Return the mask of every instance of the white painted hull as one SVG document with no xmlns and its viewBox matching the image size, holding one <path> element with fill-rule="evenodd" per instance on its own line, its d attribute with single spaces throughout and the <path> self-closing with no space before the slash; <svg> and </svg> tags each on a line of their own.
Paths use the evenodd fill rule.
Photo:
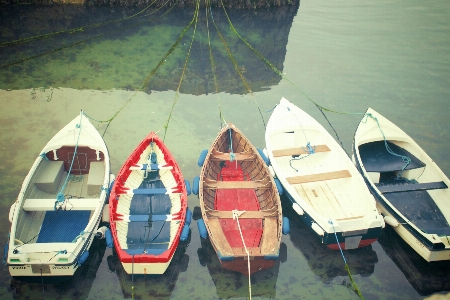
<svg viewBox="0 0 450 300">
<path fill-rule="evenodd" d="M 16 202 L 11 207 L 10 216 L 11 226 L 8 250 L 7 265 L 11 276 L 18 277 L 68 277 L 72 276 L 86 257 L 101 219 L 110 180 L 110 162 L 107 148 L 101 136 L 85 116 L 81 113 L 54 136 L 43 149 L 38 156 L 25 179 Z M 86 154 L 86 169 L 84 175 L 68 174 L 64 166 L 66 162 L 61 160 L 64 149 L 75 149 L 79 150 L 76 157 Z M 71 228 L 80 228 L 70 240 L 59 239 L 55 235 L 55 227 L 61 236 L 69 239 Z M 52 228 L 52 222 L 56 223 L 59 217 L 63 223 Z M 78 223 L 78 213 L 82 215 L 83 223 Z M 61 202 L 56 201 L 60 192 L 63 197 Z M 73 156 L 73 152 L 64 152 L 66 157 Z M 65 217 L 72 218 L 69 223 L 64 223 Z M 92 161 L 87 159 L 88 155 L 92 155 Z M 52 218 L 46 219 L 48 213 Z M 77 214 L 68 217 L 72 212 Z"/>
<path fill-rule="evenodd" d="M 448 178 L 418 144 L 408 135 L 394 124 L 375 111 L 369 108 L 359 125 L 354 137 L 353 156 L 354 161 L 369 187 L 376 196 L 377 205 L 387 221 L 404 241 L 410 245 L 415 251 L 427 261 L 450 260 L 450 229 L 448 225 L 450 218 L 450 192 L 448 188 L 442 188 L 442 186 L 449 186 L 450 182 Z M 394 168 L 396 171 L 389 172 L 379 167 L 377 171 L 375 165 L 365 157 L 371 158 L 366 154 L 360 152 L 361 146 L 367 149 L 373 149 L 376 142 L 386 146 L 385 138 L 395 150 L 394 153 L 398 155 L 400 151 L 411 159 L 411 163 L 407 164 L 400 158 L 394 158 L 400 161 L 401 167 Z M 408 180 L 406 187 L 410 186 L 411 188 L 402 192 L 383 191 L 384 179 L 387 173 L 396 174 Z M 418 187 L 439 182 L 441 187 L 437 188 L 418 190 Z M 419 192 L 425 200 L 420 200 L 420 205 L 413 201 L 419 197 Z M 426 199 L 430 206 L 422 206 Z M 398 205 L 401 203 L 408 203 L 408 205 Z"/>
<path fill-rule="evenodd" d="M 376 207 L 374 199 L 350 158 L 335 140 L 316 120 L 287 100 L 283 98 L 274 110 L 268 122 L 265 137 L 268 156 L 275 173 L 292 202 L 294 210 L 300 215 L 302 220 L 320 237 L 323 243 L 334 249 L 338 249 L 338 244 L 344 249 L 351 249 L 365 246 L 375 241 L 381 232 L 384 222 Z M 309 154 L 308 144 L 314 152 Z"/>
</svg>

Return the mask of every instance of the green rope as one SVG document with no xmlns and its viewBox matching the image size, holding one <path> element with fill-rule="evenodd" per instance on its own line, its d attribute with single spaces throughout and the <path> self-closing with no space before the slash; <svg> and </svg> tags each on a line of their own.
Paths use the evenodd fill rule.
<svg viewBox="0 0 450 300">
<path fill-rule="evenodd" d="M 227 123 L 223 115 L 221 105 L 219 94 L 216 72 L 216 67 L 212 51 L 211 41 L 210 36 L 209 23 L 208 21 L 209 17 L 210 5 L 210 1 L 206 0 L 206 7 L 205 5 L 206 13 L 206 21 L 207 33 L 208 41 L 209 55 L 213 77 L 215 90 L 215 94 L 217 95 L 217 99 L 219 108 L 219 116 L 221 124 L 220 127 Z M 211 19 L 212 17 L 212 12 L 211 14 Z"/>
<path fill-rule="evenodd" d="M 185 74 L 190 55 L 196 32 L 197 25 L 198 21 L 198 13 L 200 4 L 200 0 L 196 0 L 196 7 L 193 18 L 172 47 L 174 49 L 186 32 L 189 27 L 193 24 L 194 24 L 194 30 L 191 41 L 186 58 L 183 68 L 179 83 L 177 88 L 173 103 L 167 120 L 163 127 L 164 131 L 163 141 L 164 143 L 170 121 L 176 104 L 179 97 L 179 91 L 185 76 Z"/>
<path fill-rule="evenodd" d="M 366 113 L 363 118 L 362 123 L 366 123 L 369 117 L 373 119 L 377 124 L 380 131 L 383 137 L 386 149 L 389 153 L 393 155 L 401 158 L 405 163 L 405 164 L 402 169 L 397 176 L 397 178 L 401 178 L 402 173 L 411 162 L 411 158 L 407 156 L 401 155 L 394 152 L 389 146 L 383 131 L 382 131 L 381 127 L 377 118 L 370 113 Z"/>
<path fill-rule="evenodd" d="M 8 67 L 30 60 L 49 54 L 55 52 L 68 48 L 72 47 L 76 45 L 82 44 L 89 41 L 97 39 L 111 33 L 120 32 L 126 29 L 128 29 L 142 24 L 148 21 L 146 20 L 115 30 L 112 30 L 102 34 L 80 41 L 64 46 L 50 50 L 36 55 L 27 57 L 4 65 L 0 65 L 0 69 Z M 170 9 L 169 12 L 175 6 L 174 4 Z M 169 0 L 165 2 L 166 5 L 169 1 Z M 166 14 L 167 12 L 162 15 L 162 16 Z"/>
<path fill-rule="evenodd" d="M 131 16 L 115 20 L 108 21 L 100 23 L 93 24 L 70 29 L 53 32 L 25 38 L 6 42 L 0 43 L 0 48 L 11 46 L 11 45 L 24 43 L 36 40 L 44 39 L 64 33 L 69 33 L 73 34 L 78 32 L 82 32 L 86 29 L 99 27 L 105 25 L 130 19 L 134 18 L 142 13 L 148 9 L 152 5 L 157 1 L 155 0 L 145 8 L 139 12 Z"/>
<path fill-rule="evenodd" d="M 348 265 L 341 247 L 335 230 L 334 225 L 331 219 L 327 222 L 332 225 L 333 229 L 337 244 L 341 253 L 341 255 L 344 261 L 344 266 L 347 271 L 350 281 L 351 281 L 354 292 L 359 296 L 361 300 L 364 300 L 364 298 L 362 294 L 352 277 L 351 272 Z"/>
</svg>

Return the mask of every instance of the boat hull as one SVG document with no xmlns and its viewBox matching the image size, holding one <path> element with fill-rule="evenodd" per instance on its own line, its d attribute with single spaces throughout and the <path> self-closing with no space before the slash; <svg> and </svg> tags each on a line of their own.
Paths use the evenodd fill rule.
<svg viewBox="0 0 450 300">
<path fill-rule="evenodd" d="M 429 156 L 403 131 L 391 122 L 373 110 L 369 108 L 355 133 L 353 145 L 353 159 L 358 170 L 362 175 L 367 185 L 376 199 L 378 208 L 386 221 L 402 239 L 424 259 L 428 262 L 446 260 L 450 260 L 450 244 L 449 240 L 450 228 L 448 221 L 450 216 L 446 212 L 449 208 L 444 208 L 449 198 L 448 187 L 450 183 L 448 179 Z M 387 153 L 386 144 L 395 155 L 389 154 L 380 154 L 379 146 Z M 404 160 L 397 156 L 409 157 L 408 165 Z M 436 190 L 427 190 L 433 185 Z M 397 176 L 394 181 L 389 177 Z M 377 148 L 376 155 L 372 153 Z"/>
<path fill-rule="evenodd" d="M 223 128 L 209 150 L 202 167 L 200 178 L 199 191 L 200 206 L 204 223 L 212 245 L 222 266 L 226 269 L 248 275 L 263 269 L 271 268 L 278 258 L 281 240 L 281 233 L 282 219 L 280 198 L 274 181 L 270 174 L 267 166 L 256 149 L 250 143 L 247 139 L 233 124 L 229 124 Z"/>
<path fill-rule="evenodd" d="M 382 227 L 374 227 L 366 229 L 362 229 L 353 231 L 341 232 L 343 231 L 318 232 L 311 225 L 319 223 L 311 217 L 308 213 L 304 211 L 302 215 L 298 215 L 301 221 L 310 228 L 311 231 L 320 239 L 321 243 L 325 245 L 329 248 L 335 250 L 344 249 L 350 249 L 361 248 L 369 245 L 375 242 L 381 236 Z M 291 205 L 296 203 L 293 197 L 288 193 L 285 194 L 289 200 Z"/>
<path fill-rule="evenodd" d="M 319 237 L 322 243 L 333 249 L 353 249 L 367 246 L 376 241 L 379 236 L 384 225 L 383 219 L 376 207 L 375 201 L 361 176 L 350 159 L 342 148 L 328 132 L 312 117 L 284 98 L 282 98 L 274 110 L 268 122 L 265 136 L 267 152 L 276 177 L 280 182 L 294 210 L 305 224 Z"/>
<path fill-rule="evenodd" d="M 187 189 L 181 172 L 174 158 L 162 141 L 155 133 L 151 132 L 133 151 L 120 170 L 111 192 L 109 205 L 110 219 L 110 225 L 115 251 L 125 271 L 129 274 L 163 274 L 168 267 L 179 244 L 181 233 L 185 225 L 187 208 Z"/>
<path fill-rule="evenodd" d="M 46 278 L 45 282 L 56 282 L 63 281 L 71 277 L 89 256 L 89 250 L 102 217 L 103 209 L 108 193 L 109 183 L 111 179 L 108 150 L 101 136 L 82 112 L 54 136 L 47 144 L 36 159 L 24 181 L 16 202 L 11 207 L 10 214 L 11 230 L 8 248 L 7 266 L 11 276 L 23 281 L 31 281 Z"/>
</svg>

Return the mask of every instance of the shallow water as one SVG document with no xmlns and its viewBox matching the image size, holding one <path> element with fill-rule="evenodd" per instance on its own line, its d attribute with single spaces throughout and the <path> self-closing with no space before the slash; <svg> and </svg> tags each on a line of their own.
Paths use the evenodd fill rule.
<svg viewBox="0 0 450 300">
<path fill-rule="evenodd" d="M 356 114 L 325 113 L 346 150 L 350 154 L 353 134 L 365 110 L 370 106 L 405 130 L 425 149 L 446 174 L 450 174 L 448 103 L 450 96 L 450 6 L 444 1 L 387 1 L 365 2 L 357 1 L 334 1 L 330 3 L 302 1 L 300 7 L 246 12 L 229 11 L 229 16 L 239 34 L 286 76 L 279 77 L 232 33 L 225 16 L 219 9 L 213 9 L 213 16 L 240 71 L 253 93 L 248 93 L 210 19 L 209 24 L 216 72 L 210 70 L 205 12 L 201 11 L 184 79 L 177 92 L 193 33 L 192 26 L 162 66 L 150 76 L 193 16 L 193 9 L 171 10 L 166 16 L 156 13 L 14 46 L 0 47 L 0 66 L 7 66 L 0 69 L 0 124 L 2 131 L 0 142 L 0 206 L 0 234 L 5 244 L 9 227 L 8 212 L 33 161 L 47 141 L 82 109 L 95 120 L 108 120 L 118 112 L 110 124 L 93 122 L 104 136 L 110 152 L 112 172 L 116 173 L 135 146 L 151 131 L 158 131 L 176 158 L 186 179 L 191 181 L 200 171 L 197 162 L 199 153 L 213 142 L 220 125 L 220 115 L 232 122 L 258 147 L 264 148 L 264 124 L 270 116 L 270 111 L 283 95 L 309 113 L 334 134 L 326 119 L 309 99 L 331 110 Z M 193 221 L 189 241 L 180 248 L 167 272 L 161 276 L 130 277 L 125 275 L 109 248 L 100 242 L 93 248 L 88 262 L 69 282 L 57 285 L 26 284 L 12 279 L 4 265 L 0 272 L 0 298 L 9 299 L 131 299 L 133 285 L 135 299 L 248 299 L 248 281 L 246 276 L 224 270 L 220 265 L 209 242 L 201 239 Z M 296 217 L 290 208 L 284 207 L 283 213 L 291 219 L 291 234 L 282 238 L 282 257 L 272 269 L 259 272 L 251 276 L 252 299 L 360 299 L 352 290 L 340 253 L 326 248 Z M 387 227 L 377 242 L 368 247 L 344 252 L 354 279 L 365 299 L 422 299 L 430 294 L 450 292 L 450 265 L 446 263 L 426 263 Z M 80 10 L 69 7 L 35 8 L 23 5 L 1 9 L 0 43 L 22 38 L 133 16 L 141 10 L 105 7 Z M 191 194 L 188 206 L 195 212 L 199 204 L 197 196 Z M 19 61 L 48 51 L 52 52 L 23 62 Z M 217 93 L 214 84 L 214 74 L 218 83 Z"/>
</svg>

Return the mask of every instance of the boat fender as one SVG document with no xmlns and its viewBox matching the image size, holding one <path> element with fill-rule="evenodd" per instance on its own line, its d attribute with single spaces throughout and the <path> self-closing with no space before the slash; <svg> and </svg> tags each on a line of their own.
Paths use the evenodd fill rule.
<svg viewBox="0 0 450 300">
<path fill-rule="evenodd" d="M 324 236 L 324 231 L 317 223 L 313 222 L 311 226 L 314 231 L 320 236 Z"/>
<path fill-rule="evenodd" d="M 208 235 L 206 227 L 204 222 L 203 219 L 199 219 L 197 222 L 197 226 L 199 231 L 200 237 L 204 238 L 205 240 L 208 236 Z"/>
<path fill-rule="evenodd" d="M 202 167 L 206 157 L 208 153 L 208 150 L 206 149 L 204 149 L 201 153 L 198 160 L 198 166 L 201 167 Z"/>
<path fill-rule="evenodd" d="M 111 174 L 110 175 L 110 183 L 108 191 L 107 189 L 106 198 L 106 204 L 110 203 L 109 202 L 110 193 L 113 187 L 115 180 L 115 175 Z"/>
<path fill-rule="evenodd" d="M 12 223 L 13 219 L 16 206 L 17 205 L 17 201 L 13 203 L 10 208 L 9 215 L 9 219 L 10 223 Z"/>
<path fill-rule="evenodd" d="M 264 161 L 267 164 L 265 165 L 269 165 L 269 160 L 262 149 L 257 148 L 257 150 L 261 157 Z"/>
<path fill-rule="evenodd" d="M 281 183 L 278 178 L 274 178 L 275 183 L 278 191 L 279 195 L 282 195 L 284 191 L 283 188 L 282 184 Z"/>
<path fill-rule="evenodd" d="M 282 220 L 283 220 L 282 223 L 282 232 L 285 236 L 286 235 L 290 233 L 290 222 L 288 218 L 287 217 L 283 217 Z"/>
<path fill-rule="evenodd" d="M 384 222 L 393 227 L 397 227 L 399 224 L 399 223 L 394 217 L 390 216 L 384 216 Z"/>
<path fill-rule="evenodd" d="M 223 261 L 233 261 L 234 259 L 234 257 L 232 256 L 228 256 L 222 255 L 220 251 L 217 251 L 217 255 L 220 260 Z"/>
<path fill-rule="evenodd" d="M 190 229 L 189 225 L 185 224 L 182 230 L 182 232 L 180 236 L 180 241 L 185 241 L 187 240 L 189 235 Z"/>
<path fill-rule="evenodd" d="M 86 251 L 79 257 L 78 262 L 78 266 L 82 265 L 87 259 L 89 257 L 89 253 L 90 252 Z"/>
<path fill-rule="evenodd" d="M 274 169 L 273 170 L 273 166 L 270 165 L 268 168 L 269 170 L 270 175 L 271 175 L 274 179 L 276 175 Z"/>
<path fill-rule="evenodd" d="M 199 191 L 199 183 L 200 179 L 199 176 L 196 176 L 193 181 L 193 185 L 192 190 L 193 194 L 198 195 Z"/>
<path fill-rule="evenodd" d="M 6 264 L 8 252 L 8 250 L 9 246 L 8 241 L 4 247 L 3 263 L 4 264 Z"/>
<path fill-rule="evenodd" d="M 189 226 L 191 223 L 192 217 L 192 213 L 189 208 L 187 208 L 185 222 L 185 224 Z"/>
<path fill-rule="evenodd" d="M 103 227 L 98 228 L 95 234 L 95 237 L 99 239 L 104 239 L 105 237 L 105 233 L 107 229 L 107 227 L 105 226 L 101 226 Z"/>
<path fill-rule="evenodd" d="M 110 248 L 114 247 L 113 246 L 113 240 L 112 233 L 110 229 L 111 228 L 107 228 L 105 232 L 106 245 Z"/>
<path fill-rule="evenodd" d="M 104 205 L 102 215 L 102 222 L 109 223 L 110 220 L 109 215 L 109 204 L 105 204 L 107 205 Z"/>
<path fill-rule="evenodd" d="M 301 216 L 304 215 L 304 211 L 303 210 L 298 203 L 293 203 L 292 207 L 297 214 Z"/>
<path fill-rule="evenodd" d="M 190 182 L 187 180 L 185 180 L 185 184 L 188 197 L 191 193 L 191 191 Z"/>
<path fill-rule="evenodd" d="M 265 255 L 264 258 L 266 260 L 277 260 L 279 257 L 279 251 L 275 254 Z"/>
</svg>

